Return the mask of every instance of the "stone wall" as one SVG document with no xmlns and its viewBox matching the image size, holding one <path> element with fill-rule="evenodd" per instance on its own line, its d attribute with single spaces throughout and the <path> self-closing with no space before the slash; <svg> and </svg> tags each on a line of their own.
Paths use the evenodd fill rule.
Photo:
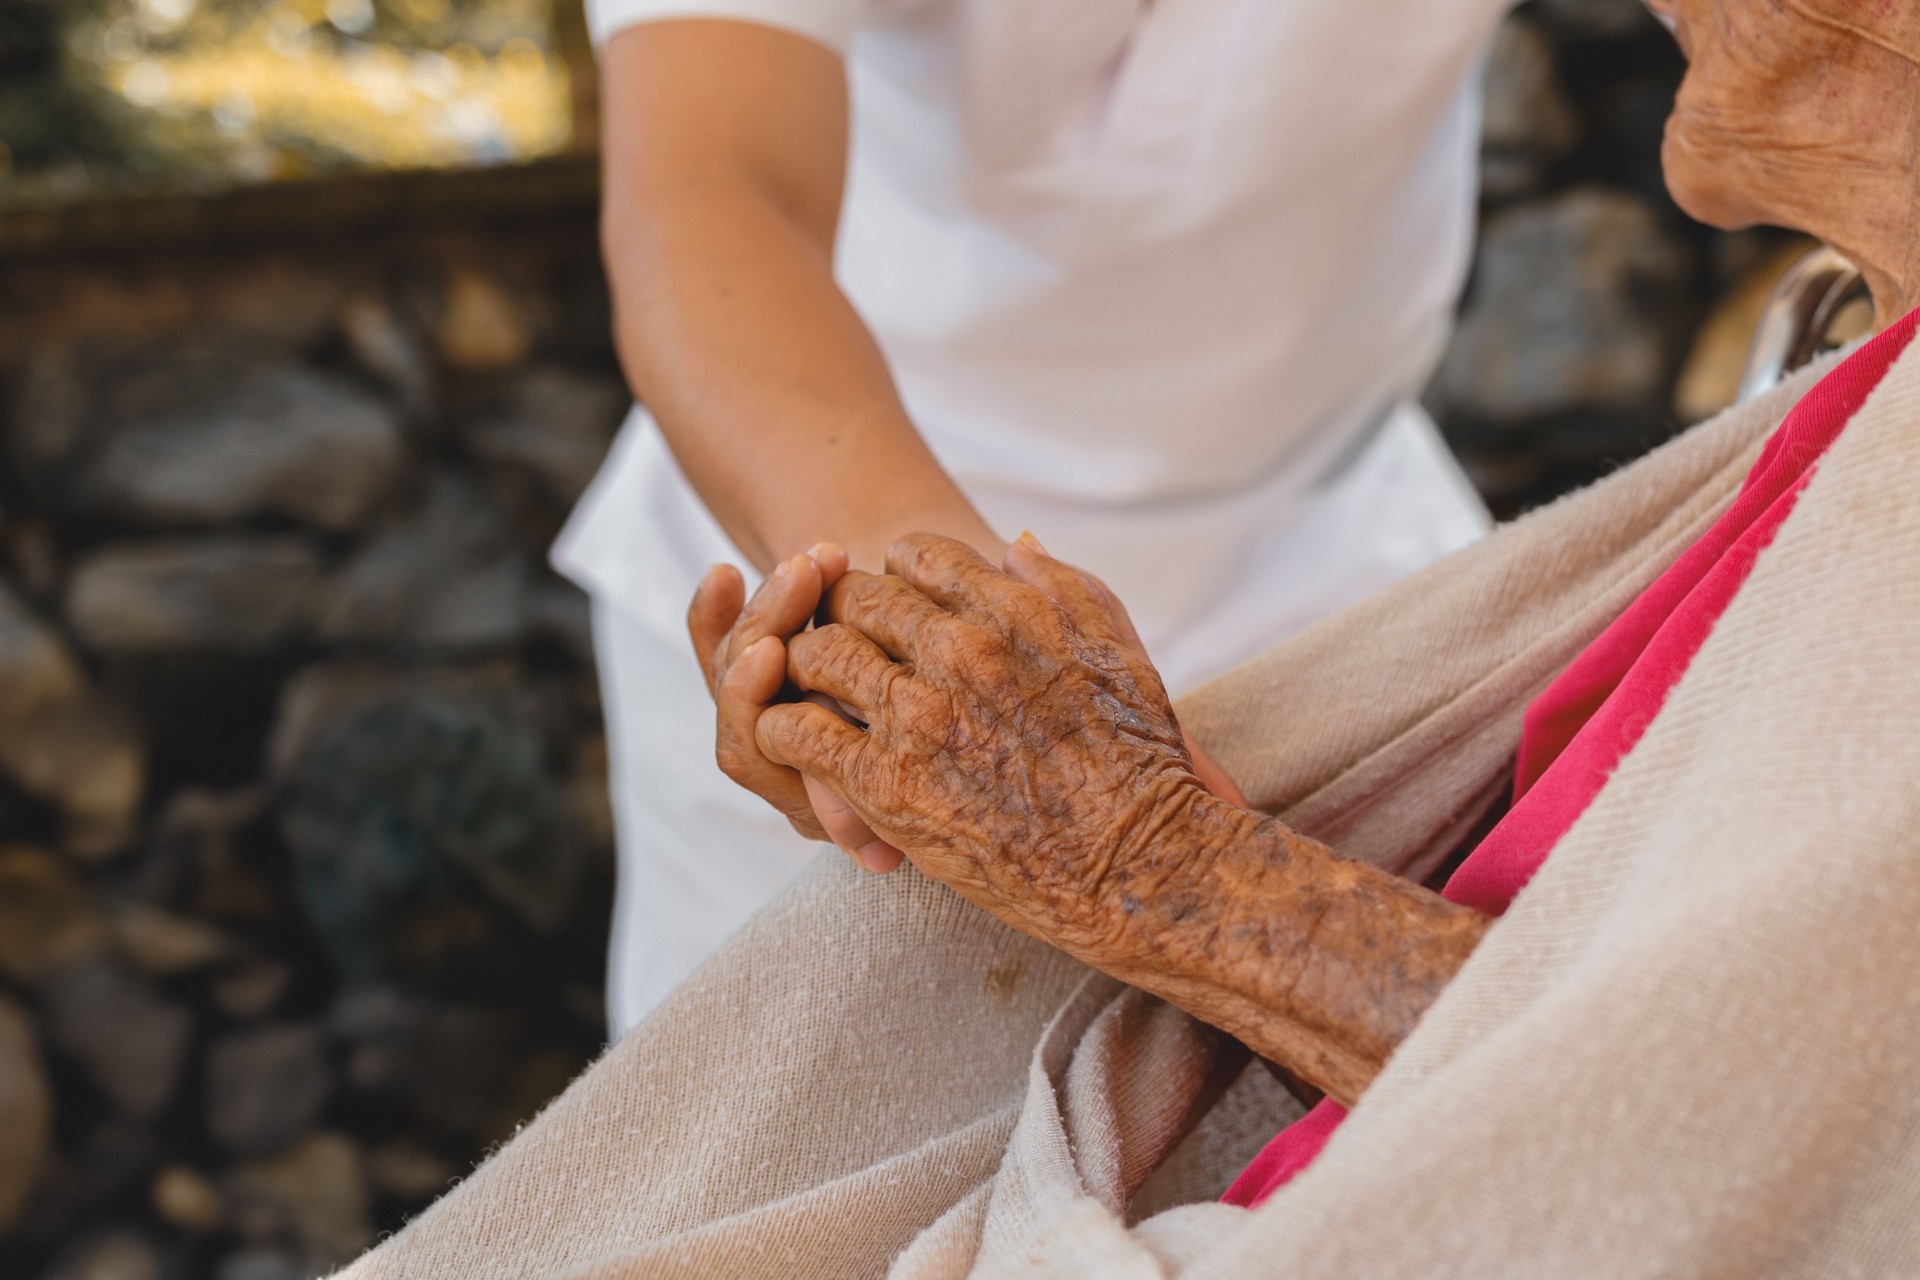
<svg viewBox="0 0 1920 1280">
<path fill-rule="evenodd" d="M 591 169 L 567 163 L 516 172 L 353 181 L 0 220 L 0 1166 L 0 1276 L 116 1280 L 290 1280 L 346 1257 L 426 1203 L 563 1085 L 598 1048 L 611 834 L 584 601 L 544 567 L 544 548 L 604 451 L 624 408 L 598 268 Z M 1772 234 L 1713 235 L 1681 218 L 1658 186 L 1657 139 L 1681 64 L 1636 0 L 1536 0 L 1505 26 L 1488 76 L 1486 223 L 1460 331 L 1429 399 L 1483 492 L 1510 513 L 1638 453 L 1729 397 L 1756 299 L 1791 244 Z"/>
<path fill-rule="evenodd" d="M 427 1202 L 560 1089 L 599 1049 L 611 834 L 585 600 L 544 566 L 544 549 L 601 458 L 628 402 L 609 347 L 590 181 L 553 167 L 517 174 L 518 194 L 495 199 L 499 174 L 309 190 L 303 211 L 267 218 L 245 196 L 214 203 L 141 250 L 85 247 L 140 240 L 153 206 L 92 209 L 66 236 L 0 268 L 0 367 L 5 368 L 0 617 L 0 1275 L 281 1280 L 340 1262 Z"/>
</svg>

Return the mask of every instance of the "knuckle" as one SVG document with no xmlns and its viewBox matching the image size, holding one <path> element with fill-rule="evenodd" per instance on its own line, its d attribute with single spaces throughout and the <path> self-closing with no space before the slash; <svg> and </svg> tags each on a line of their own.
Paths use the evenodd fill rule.
<svg viewBox="0 0 1920 1280">
<path fill-rule="evenodd" d="M 753 763 L 739 745 L 726 738 L 721 738 L 716 745 L 715 756 L 716 762 L 725 775 L 736 782 L 742 781 L 753 769 Z"/>
<path fill-rule="evenodd" d="M 842 667 L 850 629 L 837 622 L 802 633 L 789 644 L 796 668 L 811 673 L 836 671 Z"/>
</svg>

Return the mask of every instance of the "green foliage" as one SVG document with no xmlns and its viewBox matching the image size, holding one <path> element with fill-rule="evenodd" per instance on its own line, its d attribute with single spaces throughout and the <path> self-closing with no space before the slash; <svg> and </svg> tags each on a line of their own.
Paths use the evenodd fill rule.
<svg viewBox="0 0 1920 1280">
<path fill-rule="evenodd" d="M 0 148 L 0 181 L 8 168 L 22 173 L 55 168 L 64 163 L 124 164 L 127 159 L 127 137 L 132 115 L 116 98 L 92 80 L 69 75 L 66 35 L 80 22 L 96 18 L 107 6 L 107 0 L 7 0 L 0 8 Z"/>
<path fill-rule="evenodd" d="M 100 190 L 201 189 L 308 175 L 343 167 L 488 163 L 550 152 L 568 137 L 566 84 L 544 62 L 555 4 L 577 6 L 580 0 L 0 0 L 0 200 L 51 196 L 60 200 Z"/>
</svg>

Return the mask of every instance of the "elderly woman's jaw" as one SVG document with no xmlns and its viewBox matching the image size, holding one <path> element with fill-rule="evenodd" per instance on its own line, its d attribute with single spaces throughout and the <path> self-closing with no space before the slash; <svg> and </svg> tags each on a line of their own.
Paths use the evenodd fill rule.
<svg viewBox="0 0 1920 1280">
<path fill-rule="evenodd" d="M 1803 230 L 1835 246 L 1859 264 L 1872 291 L 1881 328 L 1903 315 L 1920 300 L 1920 200 L 1916 200 L 1916 161 L 1920 161 L 1920 5 L 1848 3 L 1844 0 L 1658 0 L 1655 10 L 1667 14 L 1690 64 L 1667 127 L 1663 156 L 1667 182 L 1677 202 L 1692 216 L 1725 229 L 1764 223 Z"/>
</svg>

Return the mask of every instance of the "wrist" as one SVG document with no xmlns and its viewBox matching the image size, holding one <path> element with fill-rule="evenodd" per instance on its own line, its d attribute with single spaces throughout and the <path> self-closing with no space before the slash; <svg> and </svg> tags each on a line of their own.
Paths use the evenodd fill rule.
<svg viewBox="0 0 1920 1280">
<path fill-rule="evenodd" d="M 1192 777 L 1169 777 L 1159 795 L 1130 814 L 1128 829 L 1106 836 L 1104 849 L 1088 851 L 1087 859 L 1103 868 L 1075 916 L 1075 937 L 1060 944 L 1084 961 L 1131 982 L 1130 970 L 1152 971 L 1163 965 L 1166 946 L 1190 910 L 1222 892 L 1221 879 L 1236 863 L 1268 856 L 1253 853 L 1253 846 L 1270 847 L 1261 825 L 1272 822 L 1262 814 L 1219 799 Z"/>
</svg>

